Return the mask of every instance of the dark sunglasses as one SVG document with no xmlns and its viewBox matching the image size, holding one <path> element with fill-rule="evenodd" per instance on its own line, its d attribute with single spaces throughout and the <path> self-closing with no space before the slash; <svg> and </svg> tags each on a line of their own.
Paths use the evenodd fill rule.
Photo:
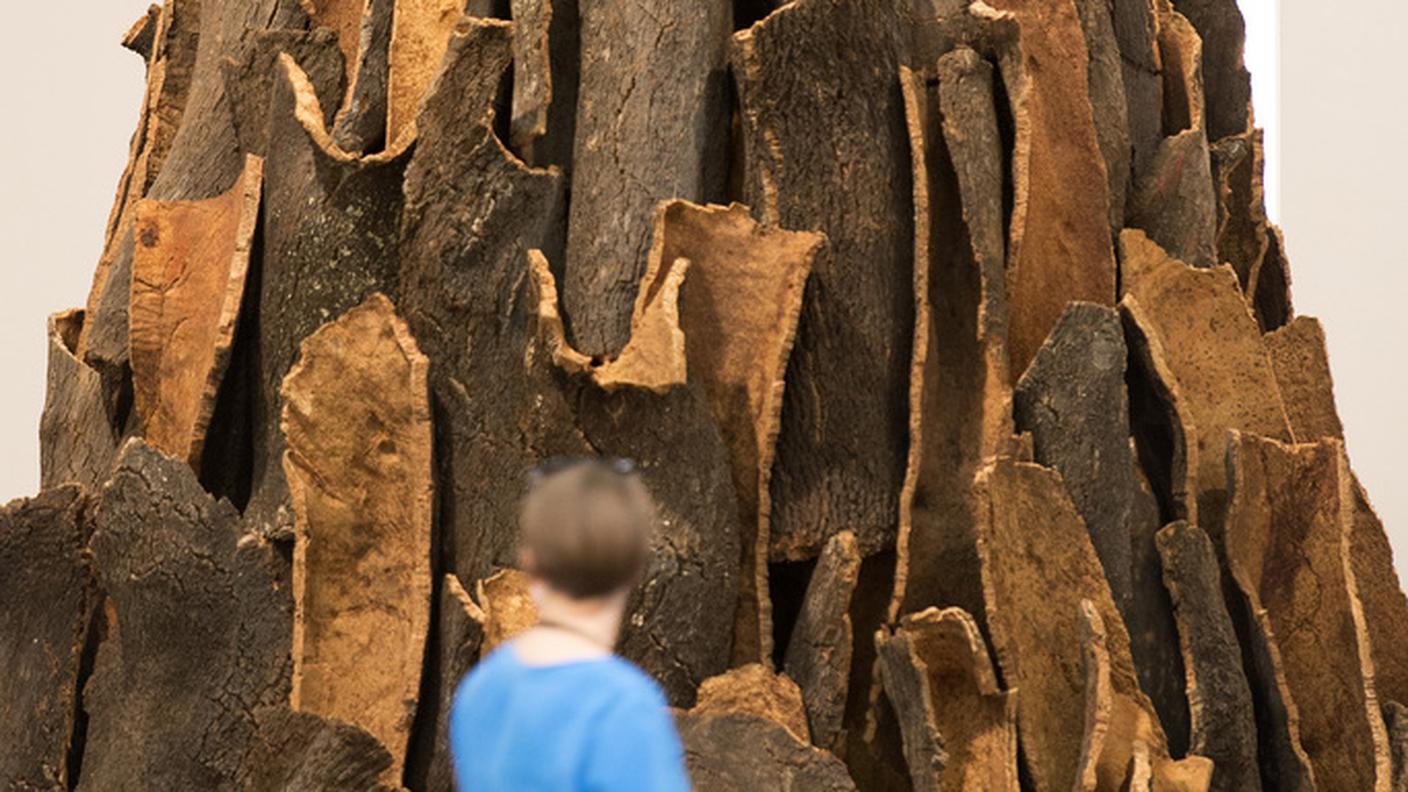
<svg viewBox="0 0 1408 792">
<path fill-rule="evenodd" d="M 638 473 L 636 464 L 632 459 L 616 457 L 597 457 L 562 456 L 548 458 L 528 470 L 526 480 L 529 487 L 535 486 L 550 476 L 567 470 L 586 465 L 595 466 L 612 472 L 621 476 L 630 476 Z"/>
</svg>

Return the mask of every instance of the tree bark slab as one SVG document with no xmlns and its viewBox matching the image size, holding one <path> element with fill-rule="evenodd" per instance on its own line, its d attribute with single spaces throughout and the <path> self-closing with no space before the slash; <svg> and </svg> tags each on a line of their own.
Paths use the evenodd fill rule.
<svg viewBox="0 0 1408 792">
<path fill-rule="evenodd" d="M 234 789 L 246 783 L 253 768 L 245 761 L 258 727 L 253 714 L 260 707 L 281 704 L 289 694 L 291 602 L 287 593 L 285 563 L 272 547 L 244 533 L 234 506 L 206 495 L 187 463 L 170 458 L 133 439 L 123 447 L 116 472 L 99 501 L 91 544 L 99 580 L 109 597 L 107 638 L 100 646 L 83 702 L 90 717 L 79 789 Z"/>
<path fill-rule="evenodd" d="M 1319 788 L 1387 790 L 1391 771 L 1387 737 L 1374 686 L 1369 642 L 1350 557 L 1353 495 L 1342 443 L 1333 439 L 1306 445 L 1284 445 L 1273 440 L 1235 433 L 1228 455 L 1233 494 L 1222 539 L 1223 558 L 1240 594 L 1232 602 L 1245 609 L 1242 644 L 1265 648 L 1253 655 L 1252 676 L 1264 707 L 1285 708 L 1284 730 L 1263 715 L 1261 726 L 1273 740 L 1303 749 L 1306 768 L 1283 750 L 1262 754 L 1264 778 L 1292 778 L 1307 772 Z"/>
<path fill-rule="evenodd" d="M 85 550 L 91 526 L 83 487 L 68 485 L 43 492 L 33 499 L 17 499 L 0 509 L 0 606 L 0 662 L 7 671 L 0 681 L 0 751 L 0 776 L 12 789 L 63 790 L 76 780 L 70 760 L 78 717 L 81 676 L 94 612 L 100 597 Z"/>
<path fill-rule="evenodd" d="M 388 748 L 394 759 L 388 782 L 401 776 L 418 695 L 431 600 L 432 440 L 426 361 L 390 301 L 379 293 L 303 340 L 299 361 L 283 381 L 282 429 L 289 446 L 283 461 L 296 520 L 293 566 L 294 625 L 291 706 L 295 710 L 356 724 Z"/>
<path fill-rule="evenodd" d="M 239 180 L 225 194 L 202 201 L 141 201 L 136 208 L 130 320 L 130 337 L 134 411 L 146 441 L 155 449 L 199 467 L 206 435 L 231 352 L 243 298 L 258 214 L 264 162 L 251 155 Z"/>
<path fill-rule="evenodd" d="M 580 76 L 579 70 L 581 26 L 579 0 L 511 0 L 511 17 L 515 22 L 514 91 L 512 101 L 511 142 L 527 162 L 538 167 L 556 166 L 569 174 L 572 166 Z"/>
<path fill-rule="evenodd" d="M 76 356 L 76 348 L 85 316 L 81 308 L 52 314 L 47 321 L 48 340 L 47 385 L 39 432 L 41 488 L 50 489 L 69 483 L 77 483 L 94 492 L 108 478 L 117 449 L 117 439 L 109 413 L 101 376 Z"/>
<path fill-rule="evenodd" d="M 880 645 L 881 670 L 888 694 L 899 716 L 915 792 L 927 790 L 986 790 L 1014 792 L 1018 789 L 1017 762 L 1016 692 L 1001 690 L 982 635 L 975 621 L 962 609 L 931 609 L 904 617 L 894 633 Z"/>
<path fill-rule="evenodd" d="M 829 540 L 812 572 L 800 611 L 785 652 L 784 671 L 801 689 L 813 744 L 836 752 L 840 746 L 851 671 L 854 637 L 853 623 L 849 611 L 858 581 L 862 561 L 854 534 L 842 531 Z"/>
<path fill-rule="evenodd" d="M 454 792 L 454 779 L 448 729 L 450 712 L 459 683 L 478 661 L 487 623 L 487 616 L 454 574 L 447 574 L 442 579 L 434 641 L 435 652 L 424 671 L 424 677 L 430 681 L 430 698 L 422 696 L 418 718 L 419 741 L 411 754 L 425 757 L 423 780 L 412 774 L 419 772 L 415 766 L 408 768 L 408 785 L 416 785 L 430 792 Z"/>
<path fill-rule="evenodd" d="M 1156 537 L 1162 559 L 1164 580 L 1173 599 L 1186 675 L 1191 721 L 1189 753 L 1210 758 L 1214 763 L 1211 792 L 1253 791 L 1261 789 L 1258 756 L 1258 736 L 1251 691 L 1244 671 L 1241 647 L 1225 603 L 1218 559 L 1211 541 L 1202 529 L 1179 521 L 1163 528 Z"/>
<path fill-rule="evenodd" d="M 863 554 L 870 555 L 893 542 L 906 443 L 905 414 L 913 313 L 911 204 L 902 100 L 895 79 L 896 15 L 891 3 L 877 1 L 806 0 L 786 5 L 734 38 L 731 59 L 741 106 L 742 137 L 748 160 L 743 194 L 764 224 L 823 231 L 830 241 L 830 254 L 815 263 L 790 364 L 771 492 L 774 511 L 770 556 L 775 560 L 815 557 L 832 533 L 855 530 Z M 794 89 L 798 73 L 835 88 L 824 94 Z"/>
<path fill-rule="evenodd" d="M 1235 429 L 1284 440 L 1293 439 L 1277 383 L 1258 328 L 1238 290 L 1234 273 L 1227 267 L 1199 271 L 1171 257 L 1139 231 L 1125 231 L 1121 237 L 1124 298 L 1121 308 L 1133 333 L 1132 346 L 1172 396 L 1171 408 L 1187 436 L 1184 451 L 1187 481 L 1171 484 L 1183 512 L 1177 515 L 1216 534 L 1227 500 L 1227 481 L 1224 460 L 1228 430 Z"/>
<path fill-rule="evenodd" d="M 264 157 L 267 153 L 270 134 L 272 101 L 283 72 L 279 64 L 280 55 L 288 54 L 305 74 L 317 97 L 323 120 L 330 124 L 343 92 L 343 62 L 338 50 L 338 39 L 328 30 L 305 31 L 270 30 L 251 32 L 241 49 L 223 62 L 226 90 L 240 148 L 244 153 Z"/>
<path fill-rule="evenodd" d="M 1173 7 L 1193 24 L 1203 41 L 1202 65 L 1207 87 L 1207 125 L 1212 140 L 1238 134 L 1249 127 L 1251 119 L 1251 76 L 1244 63 L 1246 32 L 1244 19 L 1235 0 L 1174 0 Z"/>
<path fill-rule="evenodd" d="M 1110 221 L 1112 234 L 1116 236 L 1125 223 L 1125 211 L 1132 174 L 1132 144 L 1130 138 L 1128 105 L 1125 91 L 1124 68 L 1114 26 L 1114 4 L 1109 0 L 1076 0 L 1076 8 L 1084 35 L 1088 56 L 1088 89 L 1097 139 L 1104 159 L 1110 200 Z"/>
<path fill-rule="evenodd" d="M 440 70 L 452 35 L 466 8 L 465 0 L 395 0 L 392 15 L 388 62 L 385 141 L 387 150 L 404 148 L 415 136 L 416 121 L 421 104 Z"/>
<path fill-rule="evenodd" d="M 574 178 L 562 289 L 563 309 L 574 345 L 591 356 L 616 356 L 632 335 L 630 321 L 639 281 L 647 269 L 657 202 L 673 198 L 702 202 L 722 199 L 726 176 L 725 144 L 728 118 L 725 70 L 733 7 L 727 0 L 644 0 L 635 3 L 589 2 L 580 4 L 580 45 L 582 53 L 599 53 L 581 59 L 572 169 Z"/>
<path fill-rule="evenodd" d="M 733 714 L 745 714 L 780 724 L 799 741 L 806 743 L 810 741 L 807 715 L 803 701 L 803 692 L 793 680 L 777 673 L 761 664 L 755 663 L 733 669 L 724 674 L 705 680 L 700 686 L 696 703 L 690 710 L 690 715 L 715 717 Z"/>
<path fill-rule="evenodd" d="M 351 724 L 281 707 L 261 709 L 256 715 L 259 726 L 250 760 L 253 773 L 247 788 L 251 790 L 281 790 L 285 792 L 394 792 L 401 789 L 399 783 L 381 783 L 393 766 L 392 756 L 373 736 Z"/>
<path fill-rule="evenodd" d="M 822 792 L 853 792 L 856 788 L 841 761 L 832 755 L 806 744 L 781 725 L 765 719 L 744 714 L 708 715 L 685 713 L 676 718 L 685 753 L 685 759 L 694 789 L 698 792 L 739 792 L 743 790 L 788 789 Z"/>
</svg>

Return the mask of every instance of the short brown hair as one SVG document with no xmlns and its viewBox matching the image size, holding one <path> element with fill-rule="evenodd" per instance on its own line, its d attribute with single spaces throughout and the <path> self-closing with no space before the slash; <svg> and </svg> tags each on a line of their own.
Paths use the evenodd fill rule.
<svg viewBox="0 0 1408 792">
<path fill-rule="evenodd" d="M 580 459 L 531 481 L 519 511 L 520 541 L 531 568 L 525 570 L 573 598 L 582 599 L 606 595 L 635 585 L 649 560 L 651 539 L 657 522 L 655 505 L 639 477 L 598 459 Z"/>
</svg>

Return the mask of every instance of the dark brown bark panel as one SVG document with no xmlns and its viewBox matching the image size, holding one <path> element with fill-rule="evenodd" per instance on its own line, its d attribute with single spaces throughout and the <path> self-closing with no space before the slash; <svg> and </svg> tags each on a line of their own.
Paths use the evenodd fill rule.
<svg viewBox="0 0 1408 792">
<path fill-rule="evenodd" d="M 401 789 L 399 783 L 384 781 L 393 764 L 392 755 L 370 735 L 351 724 L 291 710 L 286 707 L 269 707 L 256 712 L 258 731 L 254 736 L 249 761 L 252 772 L 245 788 L 248 792 L 390 792 Z"/>
<path fill-rule="evenodd" d="M 83 655 L 99 596 L 86 551 L 90 522 L 83 487 L 67 484 L 29 499 L 18 499 L 0 508 L 0 667 L 6 669 L 0 683 L 0 778 L 8 788 L 19 790 L 66 790 L 75 779 L 68 759 L 76 725 Z"/>
<path fill-rule="evenodd" d="M 117 439 L 109 412 L 100 375 L 77 357 L 75 351 L 85 315 L 80 308 L 51 315 L 48 320 L 47 390 L 39 428 L 41 487 L 47 489 L 74 482 L 94 491 L 108 478 L 117 449 Z"/>
<path fill-rule="evenodd" d="M 1190 21 L 1203 40 L 1202 65 L 1207 86 L 1207 123 L 1209 136 L 1213 139 L 1239 134 L 1248 128 L 1251 112 L 1251 76 L 1244 63 L 1244 50 L 1246 35 L 1245 23 L 1236 0 L 1174 0 L 1173 7 Z"/>
<path fill-rule="evenodd" d="M 902 102 L 896 79 L 896 17 L 892 4 L 878 0 L 805 0 L 785 6 L 734 38 L 731 58 L 742 109 L 742 133 L 748 160 L 745 196 L 760 220 L 792 229 L 824 231 L 830 240 L 830 255 L 816 262 L 789 368 L 772 490 L 774 509 L 772 558 L 813 558 L 830 535 L 847 528 L 856 532 L 863 554 L 871 554 L 893 541 L 906 444 L 906 395 L 913 315 L 910 177 Z M 796 89 L 798 74 L 834 88 L 822 93 Z"/>
<path fill-rule="evenodd" d="M 842 531 L 828 541 L 808 583 L 803 604 L 785 653 L 784 671 L 801 689 L 806 708 L 812 742 L 822 748 L 835 751 L 839 746 L 850 672 L 853 638 L 853 626 L 848 613 L 858 578 L 861 562 L 854 534 Z"/>
<path fill-rule="evenodd" d="M 109 597 L 109 634 L 99 649 L 93 674 L 84 692 L 85 708 L 90 716 L 80 789 L 235 789 L 244 784 L 253 768 L 245 761 L 256 731 L 255 709 L 284 703 L 289 691 L 291 611 L 285 564 L 273 548 L 243 533 L 236 509 L 205 494 L 187 463 L 163 456 L 134 439 L 124 447 L 116 472 L 98 504 L 92 546 L 99 579 Z"/>
<path fill-rule="evenodd" d="M 738 714 L 718 716 L 686 714 L 677 719 L 691 780 L 697 792 L 743 792 L 747 790 L 807 790 L 811 792 L 853 792 L 856 788 L 839 759 L 802 742 L 780 725 L 754 716 Z"/>
</svg>

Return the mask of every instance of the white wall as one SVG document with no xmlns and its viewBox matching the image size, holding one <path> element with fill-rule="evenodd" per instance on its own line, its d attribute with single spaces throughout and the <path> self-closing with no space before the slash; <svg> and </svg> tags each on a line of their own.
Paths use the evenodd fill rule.
<svg viewBox="0 0 1408 792">
<path fill-rule="evenodd" d="M 1401 186 L 1408 182 L 1408 160 L 1399 32 L 1408 28 L 1408 5 L 1394 0 L 1363 0 L 1353 5 L 1296 0 L 1284 3 L 1279 53 L 1274 25 L 1277 0 L 1241 0 L 1249 21 L 1249 61 L 1253 69 L 1258 118 L 1268 128 L 1270 208 L 1285 226 L 1298 312 L 1319 316 L 1325 324 L 1351 457 L 1394 538 L 1400 566 L 1408 570 L 1408 494 L 1395 457 L 1408 443 L 1408 423 L 1397 408 L 1408 385 L 1400 346 L 1408 342 L 1408 264 L 1396 235 L 1408 212 Z M 109 0 L 84 5 L 80 15 L 64 3 L 19 4 L 7 18 L 14 36 L 0 54 L 0 104 L 9 114 L 0 135 L 7 162 L 0 197 L 0 252 L 8 258 L 0 268 L 0 450 L 0 500 L 34 491 L 38 482 L 37 425 L 44 392 L 46 314 L 84 302 L 115 186 L 123 167 L 144 84 L 140 58 L 118 47 L 118 38 L 147 6 L 147 0 Z M 1282 65 L 1279 96 L 1273 67 L 1279 55 Z"/>
<path fill-rule="evenodd" d="M 1402 63 L 1405 54 L 1402 32 L 1408 25 L 1408 5 L 1399 0 L 1362 0 L 1353 4 L 1285 0 L 1282 4 L 1281 79 L 1281 221 L 1286 234 L 1297 313 L 1319 317 L 1325 326 L 1337 395 L 1351 461 L 1388 529 L 1400 570 L 1408 571 L 1408 489 L 1397 456 L 1408 449 L 1408 424 L 1402 406 L 1408 386 L 1408 260 L 1397 232 L 1408 225 L 1408 202 L 1402 189 L 1408 182 L 1408 119 Z"/>
</svg>

